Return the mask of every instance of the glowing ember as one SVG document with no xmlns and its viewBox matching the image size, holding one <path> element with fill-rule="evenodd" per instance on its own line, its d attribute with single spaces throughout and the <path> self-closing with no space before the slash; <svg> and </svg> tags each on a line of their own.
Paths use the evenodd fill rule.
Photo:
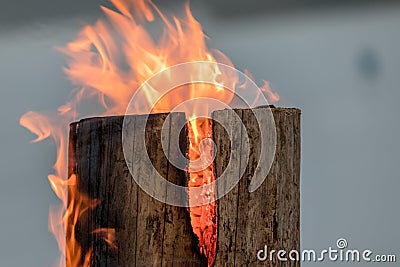
<svg viewBox="0 0 400 267">
<path fill-rule="evenodd" d="M 217 211 L 216 203 L 214 200 L 214 192 L 204 192 L 200 195 L 195 195 L 190 191 L 190 187 L 198 187 L 205 184 L 209 184 L 215 180 L 214 165 L 210 164 L 200 171 L 196 171 L 190 172 L 188 185 L 189 187 L 189 201 L 194 201 L 198 198 L 205 198 L 209 204 L 201 206 L 191 207 L 190 210 L 191 223 L 193 228 L 194 233 L 198 236 L 200 249 L 208 259 L 208 265 L 210 266 L 214 263 L 216 247 L 217 227 Z M 212 159 L 213 148 L 212 144 L 206 142 L 202 142 L 202 153 L 200 153 L 200 141 L 206 138 L 212 138 L 212 121 L 209 119 L 203 119 L 199 118 L 188 122 L 189 136 L 189 140 L 190 144 L 188 153 L 191 161 L 197 160 L 204 155 Z"/>
<path fill-rule="evenodd" d="M 205 61 L 222 63 L 234 67 L 229 59 L 219 51 L 208 52 L 205 41 L 206 38 L 199 23 L 192 16 L 189 6 L 187 4 L 182 18 L 164 15 L 150 0 L 110 0 L 117 11 L 102 7 L 108 21 L 100 20 L 93 26 L 87 26 L 82 30 L 77 39 L 60 50 L 69 57 L 68 67 L 64 70 L 68 77 L 78 88 L 72 91 L 70 99 L 55 112 L 48 115 L 30 111 L 21 117 L 20 123 L 39 137 L 34 141 L 40 141 L 49 137 L 53 138 L 57 148 L 57 159 L 54 167 L 55 173 L 49 176 L 51 187 L 62 202 L 61 206 L 50 209 L 49 220 L 49 228 L 54 233 L 62 255 L 58 266 L 88 266 L 90 262 L 90 251 L 85 255 L 81 255 L 81 248 L 75 238 L 75 225 L 81 215 L 98 204 L 96 200 L 89 199 L 77 190 L 77 176 L 72 173 L 69 178 L 67 168 L 68 127 L 69 123 L 83 117 L 115 115 L 123 115 L 133 94 L 151 76 L 176 64 L 194 61 Z M 212 202 L 207 205 L 190 209 L 193 231 L 198 236 L 200 249 L 208 258 L 209 265 L 213 265 L 216 247 L 216 203 Z M 172 109 L 185 99 L 194 99 L 198 97 L 211 97 L 229 105 L 234 95 L 223 88 L 205 84 L 191 84 L 176 92 L 168 95 L 153 108 L 153 112 L 168 111 Z M 188 156 L 192 161 L 200 158 L 200 146 L 207 157 L 212 154 L 212 147 L 201 140 L 211 137 L 211 120 L 199 118 L 188 122 L 190 145 Z M 201 171 L 191 172 L 189 186 L 194 187 L 209 183 L 215 180 L 213 164 Z M 164 30 L 162 36 L 155 41 L 145 29 L 145 24 L 158 20 L 162 23 Z M 202 104 L 185 110 L 188 118 L 194 118 L 200 114 L 208 114 L 212 107 Z M 93 233 L 102 237 L 111 247 L 114 243 L 113 229 L 95 229 Z M 222 80 L 230 79 L 233 86 L 237 83 L 237 77 L 230 77 L 216 69 L 213 78 L 224 76 Z M 149 100 L 157 96 L 156 88 L 145 88 L 145 97 Z M 263 89 L 271 101 L 278 100 L 278 96 L 270 91 L 267 82 Z M 193 200 L 198 197 L 212 199 L 214 192 L 205 192 L 200 196 L 193 196 L 189 191 L 189 199 Z M 94 112 L 87 112 L 88 107 L 94 107 Z M 245 89 L 246 85 L 236 85 L 240 89 Z"/>
</svg>

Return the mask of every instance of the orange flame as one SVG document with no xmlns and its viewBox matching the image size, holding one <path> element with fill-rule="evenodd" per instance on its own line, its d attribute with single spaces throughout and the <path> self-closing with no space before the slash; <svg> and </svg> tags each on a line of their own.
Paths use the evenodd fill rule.
<svg viewBox="0 0 400 267">
<path fill-rule="evenodd" d="M 68 162 L 67 158 L 68 136 L 68 126 L 70 122 L 82 117 L 124 114 L 131 97 L 144 82 L 155 74 L 176 64 L 194 61 L 205 61 L 222 63 L 233 67 L 232 62 L 220 51 L 209 52 L 206 45 L 206 37 L 198 21 L 193 16 L 187 3 L 182 17 L 164 15 L 150 0 L 111 0 L 115 10 L 101 6 L 108 20 L 99 20 L 92 26 L 85 26 L 76 40 L 59 49 L 68 56 L 68 67 L 64 70 L 67 76 L 78 88 L 72 91 L 69 100 L 55 112 L 51 114 L 28 112 L 21 117 L 20 124 L 37 135 L 35 142 L 51 137 L 57 146 L 57 159 L 54 167 L 55 173 L 48 176 L 52 188 L 62 203 L 60 207 L 51 207 L 49 215 L 49 229 L 55 236 L 62 254 L 58 266 L 90 266 L 90 251 L 82 256 L 82 249 L 75 238 L 75 225 L 81 215 L 98 204 L 96 200 L 92 200 L 77 191 L 77 177 L 73 174 L 67 178 Z M 208 258 L 209 266 L 214 262 L 216 235 L 216 204 L 212 201 L 210 204 L 190 209 L 193 230 L 198 237 L 200 249 Z M 202 97 L 211 97 L 227 104 L 232 100 L 233 94 L 222 87 L 203 84 L 190 84 L 168 95 L 153 107 L 153 112 L 170 111 L 184 100 Z M 193 161 L 200 157 L 200 142 L 205 138 L 210 138 L 212 134 L 210 119 L 198 119 L 188 122 L 190 146 L 188 156 Z M 199 172 L 191 172 L 189 186 L 197 186 L 210 183 L 215 180 L 213 165 Z M 159 39 L 153 39 L 145 27 L 147 23 L 160 21 L 163 26 L 163 33 Z M 208 114 L 212 107 L 205 105 L 185 109 L 189 118 L 193 118 L 201 114 Z M 92 233 L 101 235 L 110 246 L 114 246 L 114 229 L 97 229 Z M 144 88 L 144 94 L 149 103 L 159 95 L 155 88 Z M 221 80 L 228 78 L 234 86 L 237 82 L 237 77 L 233 77 L 215 70 L 213 79 L 217 80 L 223 76 Z M 279 96 L 271 91 L 267 82 L 262 89 L 273 102 L 279 100 Z M 203 196 L 192 196 L 189 189 L 189 198 L 203 197 L 213 198 L 212 192 L 205 192 Z M 207 153 L 211 153 L 213 149 L 209 147 Z M 247 85 L 237 87 L 243 89 Z"/>
<path fill-rule="evenodd" d="M 188 185 L 189 187 L 189 201 L 196 201 L 200 198 L 206 199 L 208 204 L 200 206 L 190 207 L 190 212 L 191 222 L 193 230 L 199 239 L 200 251 L 207 257 L 209 266 L 213 265 L 215 258 L 217 230 L 217 209 L 214 196 L 214 192 L 204 192 L 200 195 L 195 195 L 195 193 L 191 192 L 190 188 L 197 187 L 215 182 L 214 165 L 210 163 L 206 168 L 200 171 L 196 171 L 190 172 Z M 191 161 L 196 160 L 202 156 L 200 152 L 199 145 L 201 141 L 206 138 L 212 138 L 212 121 L 209 119 L 203 119 L 199 118 L 188 122 L 190 148 L 188 154 Z M 213 148 L 211 145 L 206 145 L 206 148 L 202 150 L 206 157 L 212 158 Z"/>
</svg>

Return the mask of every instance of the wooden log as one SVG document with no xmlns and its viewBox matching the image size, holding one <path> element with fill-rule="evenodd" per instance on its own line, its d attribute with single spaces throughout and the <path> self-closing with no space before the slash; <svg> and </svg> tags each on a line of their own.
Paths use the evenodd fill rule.
<svg viewBox="0 0 400 267">
<path fill-rule="evenodd" d="M 82 245 L 83 257 L 87 253 L 91 253 L 91 266 L 207 266 L 207 259 L 199 253 L 198 242 L 191 228 L 188 208 L 170 206 L 152 198 L 143 191 L 132 178 L 128 166 L 135 169 L 142 179 L 150 177 L 155 173 L 144 173 L 145 168 L 141 169 L 142 160 L 134 150 L 138 146 L 135 131 L 146 128 L 146 145 L 149 156 L 158 173 L 170 182 L 183 186 L 187 185 L 188 174 L 169 163 L 161 147 L 161 131 L 168 114 L 151 114 L 146 125 L 143 116 L 131 116 L 129 129 L 132 147 L 132 158 L 125 159 L 122 147 L 123 116 L 85 119 L 71 125 L 69 159 L 69 172 L 78 176 L 78 190 L 92 199 L 99 199 L 99 204 L 82 215 L 74 227 L 77 240 Z M 233 148 L 226 132 L 216 122 L 213 128 L 213 138 L 217 147 L 215 166 L 217 177 L 226 169 L 232 149 L 244 150 L 243 128 L 249 133 L 249 160 L 242 179 L 231 191 L 217 202 L 218 210 L 218 234 L 215 266 L 299 266 L 298 262 L 259 261 L 256 253 L 266 245 L 271 249 L 299 250 L 300 239 L 299 232 L 300 215 L 299 211 L 300 149 L 300 111 L 296 109 L 272 109 L 277 131 L 276 153 L 269 175 L 255 192 L 249 193 L 248 188 L 260 155 L 260 130 L 255 122 L 253 111 L 262 115 L 267 110 L 261 109 L 252 110 L 226 110 L 214 112 L 214 118 L 238 125 L 232 129 Z M 102 237 L 92 231 L 99 228 L 108 228 L 115 229 L 116 249 L 106 243 Z M 183 113 L 173 113 L 169 118 L 167 131 L 179 130 L 175 126 L 184 124 L 186 119 Z M 186 136 L 187 132 L 183 129 L 179 142 L 180 148 L 185 154 L 188 146 Z M 239 167 L 245 163 L 244 157 L 234 158 L 233 166 Z M 242 120 L 244 127 L 235 119 L 231 112 L 236 112 Z M 169 149 L 168 153 L 169 159 L 180 151 Z M 237 176 L 239 172 L 234 169 L 228 175 Z M 169 138 L 168 132 L 162 136 Z M 264 119 L 266 124 L 273 122 Z M 167 195 L 169 188 L 164 188 Z"/>
<path fill-rule="evenodd" d="M 123 116 L 85 119 L 71 125 L 70 138 L 70 175 L 74 173 L 78 178 L 78 190 L 92 199 L 99 199 L 99 204 L 82 215 L 75 227 L 77 239 L 83 249 L 82 262 L 85 254 L 91 252 L 91 266 L 207 266 L 207 259 L 200 255 L 195 236 L 191 229 L 189 213 L 186 208 L 169 206 L 151 197 L 141 190 L 131 176 L 127 164 L 132 164 L 134 168 L 140 168 L 142 157 L 134 157 L 125 161 L 122 145 Z M 146 135 L 148 154 L 158 172 L 171 182 L 182 185 L 187 185 L 187 174 L 168 163 L 161 146 L 161 130 L 168 114 L 149 115 L 146 127 Z M 93 233 L 95 229 L 105 228 L 115 229 L 116 241 L 116 250 L 109 246 L 102 237 Z M 132 150 L 134 151 L 138 141 L 135 137 L 135 130 L 143 129 L 145 123 L 144 116 L 132 116 L 131 125 Z M 181 120 L 187 120 L 182 112 L 170 115 L 170 125 L 182 125 Z M 180 138 L 180 145 L 183 149 L 187 148 L 187 138 Z M 139 171 L 144 180 L 153 174 Z M 169 156 L 172 157 L 171 153 L 178 153 L 171 150 Z"/>
<path fill-rule="evenodd" d="M 245 128 L 249 137 L 249 159 L 244 175 L 236 186 L 226 195 L 218 200 L 218 236 L 215 266 L 300 266 L 299 261 L 278 261 L 275 254 L 272 260 L 260 261 L 257 257 L 257 252 L 267 246 L 269 251 L 274 250 L 299 251 L 300 245 L 300 110 L 294 109 L 273 108 L 272 112 L 276 126 L 276 145 L 275 156 L 269 173 L 262 185 L 254 192 L 250 193 L 248 189 L 260 156 L 261 149 L 260 130 L 253 112 L 257 114 L 263 123 L 272 123 L 267 112 L 263 108 L 251 110 L 226 110 L 214 112 L 213 119 L 226 123 L 228 122 L 237 124 L 231 130 L 235 141 L 242 145 L 235 147 L 230 147 L 226 131 L 217 122 L 213 129 L 215 143 L 220 156 L 216 158 L 215 169 L 218 178 L 229 163 L 228 150 L 241 149 L 246 145 L 243 136 Z M 238 175 L 241 165 L 245 164 L 243 160 L 244 156 L 242 153 L 240 158 L 236 158 L 235 167 L 229 175 Z M 239 122 L 234 121 L 233 111 L 243 120 L 244 129 L 240 127 Z M 284 256 L 288 259 L 288 253 Z"/>
</svg>

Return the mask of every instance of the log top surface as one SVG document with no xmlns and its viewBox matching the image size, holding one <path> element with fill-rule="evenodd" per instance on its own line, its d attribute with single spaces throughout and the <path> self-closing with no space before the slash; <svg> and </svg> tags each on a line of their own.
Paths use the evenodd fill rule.
<svg viewBox="0 0 400 267">
<path fill-rule="evenodd" d="M 70 123 L 70 126 L 75 126 L 78 124 L 83 123 L 87 121 L 91 121 L 92 122 L 97 120 L 112 119 L 120 119 L 126 116 L 126 115 L 113 115 L 111 116 L 100 116 L 84 118 L 74 122 Z M 293 113 L 300 113 L 301 115 L 301 110 L 298 108 L 275 107 L 264 106 L 260 106 L 258 107 L 253 108 L 255 109 L 259 109 L 266 108 L 264 109 L 270 108 L 272 112 Z M 168 115 L 169 113 L 168 112 L 162 113 L 145 114 L 131 115 L 127 115 L 129 116 L 148 116 L 148 120 L 151 120 L 158 116 L 163 115 Z M 233 108 L 233 110 L 250 110 L 248 109 L 250 108 L 246 109 Z M 184 113 L 182 112 L 174 112 L 177 113 Z M 219 111 L 215 111 L 213 112 L 217 112 Z"/>
</svg>

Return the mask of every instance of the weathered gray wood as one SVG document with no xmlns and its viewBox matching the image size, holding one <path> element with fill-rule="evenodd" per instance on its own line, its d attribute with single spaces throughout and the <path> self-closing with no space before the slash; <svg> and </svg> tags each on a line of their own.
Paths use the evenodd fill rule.
<svg viewBox="0 0 400 267">
<path fill-rule="evenodd" d="M 163 203 L 154 199 L 145 192 L 139 190 L 138 195 L 138 213 L 146 215 L 142 220 L 139 216 L 136 227 L 137 234 L 136 253 L 136 262 L 137 266 L 160 266 L 162 259 L 163 236 L 165 207 Z M 161 140 L 161 129 L 167 115 L 165 114 L 159 114 L 158 119 L 151 123 L 151 127 L 147 123 L 145 138 L 150 157 L 154 166 L 164 178 L 166 174 L 167 161 L 161 147 L 161 142 L 156 142 L 153 140 Z M 134 173 L 138 173 L 139 180 L 148 180 L 154 173 L 146 173 L 147 169 L 142 167 L 143 162 L 142 153 L 145 148 L 140 146 L 143 141 L 136 137 L 133 148 L 133 161 L 134 169 L 139 169 Z M 135 128 L 138 127 L 142 129 L 146 126 L 146 122 L 143 117 L 136 117 Z M 154 188 L 161 186 L 153 183 Z M 166 188 L 159 188 L 164 192 Z"/>
<path fill-rule="evenodd" d="M 197 254 L 193 253 L 191 255 L 188 251 L 198 251 L 198 243 L 192 241 L 197 239 L 192 230 L 190 222 L 190 215 L 186 209 L 165 204 L 165 215 L 163 253 L 170 256 L 168 257 L 164 256 L 163 261 L 161 266 L 173 267 L 174 266 L 207 266 L 207 259 L 203 256 L 199 258 Z M 172 164 L 168 164 L 168 180 L 173 183 L 182 186 L 187 186 L 187 180 L 181 179 L 180 173 L 181 171 Z M 172 113 L 170 116 L 170 130 L 179 131 L 180 125 L 185 125 L 186 118 Z M 185 145 L 180 147 L 171 146 L 169 150 L 169 159 L 176 158 L 181 151 L 186 152 L 188 148 L 186 142 L 179 142 Z M 187 140 L 187 132 L 185 127 L 180 133 L 179 140 Z M 175 192 L 167 188 L 167 194 L 174 194 Z"/>
<path fill-rule="evenodd" d="M 216 143 L 217 155 L 215 159 L 215 171 L 218 178 L 226 170 L 228 177 L 237 176 L 240 165 L 240 157 L 232 157 L 232 162 L 233 166 L 238 167 L 227 171 L 226 166 L 230 159 L 231 154 L 236 155 L 241 153 L 242 123 L 235 119 L 235 110 L 225 110 L 223 111 L 214 113 L 214 117 L 213 138 Z M 237 213 L 238 186 L 235 186 L 228 194 L 218 201 L 218 208 L 217 249 L 216 253 L 215 266 L 234 266 L 236 241 Z M 219 182 L 217 187 L 217 191 L 226 190 L 232 186 L 231 184 Z M 241 119 L 242 110 L 237 110 L 236 112 Z M 230 125 L 229 129 L 224 130 L 222 125 Z M 226 130 L 230 130 L 229 134 Z"/>
<path fill-rule="evenodd" d="M 217 252 L 215 266 L 300 266 L 299 262 L 289 261 L 277 261 L 276 254 L 271 261 L 258 261 L 257 252 L 267 246 L 269 251 L 283 249 L 289 251 L 300 248 L 300 194 L 300 111 L 296 109 L 272 109 L 273 116 L 276 124 L 276 134 L 277 140 L 275 157 L 270 171 L 266 179 L 255 192 L 250 193 L 248 189 L 260 156 L 260 131 L 253 112 L 260 114 L 262 119 L 263 108 L 252 110 L 239 110 L 235 111 L 241 118 L 249 136 L 249 146 L 250 152 L 247 166 L 244 175 L 234 189 L 218 201 L 219 222 L 218 231 Z M 231 149 L 227 144 L 229 140 L 221 127 L 215 124 L 213 131 L 216 144 L 220 157 L 216 159 L 216 168 L 218 178 L 229 161 L 227 149 Z M 231 110 L 215 111 L 212 117 L 223 120 L 232 120 Z M 239 170 L 245 162 L 242 160 L 237 166 L 236 176 Z M 272 123 L 265 114 L 264 123 Z M 242 152 L 241 158 L 245 158 Z M 244 144 L 242 137 L 242 148 Z"/>
<path fill-rule="evenodd" d="M 145 173 L 146 168 L 141 168 L 144 160 L 136 153 L 132 153 L 132 158 L 124 159 L 121 140 L 123 116 L 85 119 L 71 125 L 69 157 L 69 174 L 78 174 L 78 190 L 92 199 L 98 199 L 100 204 L 82 215 L 74 227 L 84 255 L 91 249 L 91 266 L 207 266 L 207 259 L 200 255 L 196 238 L 191 228 L 188 209 L 170 206 L 152 198 L 139 188 L 129 172 L 128 166 L 140 174 L 139 179 L 147 179 L 156 173 Z M 260 130 L 252 112 L 259 114 L 265 124 L 272 122 L 261 114 L 266 111 L 261 108 L 253 110 L 226 110 L 214 112 L 213 117 L 223 123 L 232 125 L 230 132 L 226 132 L 218 123 L 214 123 L 213 138 L 217 146 L 216 158 L 214 164 L 217 177 L 225 170 L 232 153 L 237 150 L 240 156 L 231 158 L 234 168 L 229 171 L 228 176 L 239 176 L 239 169 L 246 167 L 244 175 L 228 194 L 218 200 L 218 232 L 216 258 L 214 266 L 299 266 L 298 262 L 278 262 L 275 256 L 273 261 L 259 261 L 256 256 L 257 252 L 267 244 L 269 250 L 299 250 L 300 240 L 299 232 L 300 216 L 300 111 L 296 109 L 272 109 L 277 132 L 276 154 L 269 174 L 260 187 L 255 192 L 249 193 L 248 188 L 260 156 Z M 158 172 L 169 181 L 179 185 L 187 185 L 187 174 L 170 164 L 164 154 L 161 145 L 161 130 L 164 123 L 169 124 L 162 137 L 169 139 L 169 131 L 173 131 L 186 120 L 184 114 L 176 113 L 168 117 L 164 114 L 150 115 L 146 128 L 146 148 L 151 159 Z M 136 137 L 137 129 L 143 129 L 145 121 L 143 116 L 130 116 L 127 138 L 133 152 L 145 149 Z M 115 228 L 116 244 L 117 248 L 113 248 L 108 245 L 101 234 L 92 232 L 98 228 Z M 187 131 L 181 131 L 180 145 L 184 154 L 187 150 Z M 232 183 L 217 183 L 217 191 L 232 187 Z M 179 151 L 176 147 L 167 151 L 169 158 L 175 157 Z M 245 167 L 244 154 L 247 148 L 250 150 L 248 163 Z M 244 143 L 244 134 L 247 130 L 249 138 L 249 144 Z M 159 188 L 165 191 L 166 196 L 175 193 L 167 188 Z M 67 231 L 67 236 L 71 234 L 72 220 Z M 154 184 L 153 187 L 159 187 L 164 185 Z M 243 122 L 237 120 L 235 113 Z"/>
<path fill-rule="evenodd" d="M 78 178 L 78 188 L 81 193 L 86 195 L 91 199 L 98 199 L 99 203 L 94 209 L 90 209 L 81 216 L 74 228 L 83 251 L 82 260 L 85 254 L 91 250 L 91 266 L 162 266 L 206 266 L 206 259 L 199 254 L 196 239 L 191 232 L 189 214 L 187 208 L 172 207 L 150 197 L 137 186 L 130 173 L 127 164 L 138 171 L 142 179 L 147 179 L 155 173 L 144 173 L 145 168 L 141 169 L 142 159 L 134 151 L 144 148 L 135 137 L 136 130 L 143 129 L 145 121 L 143 116 L 132 116 L 129 128 L 130 133 L 128 137 L 132 141 L 133 158 L 125 160 L 122 148 L 122 134 L 123 116 L 85 119 L 71 125 L 69 159 L 69 175 L 76 174 Z M 168 114 L 158 114 L 149 116 L 146 126 L 146 147 L 150 158 L 157 171 L 168 180 L 177 184 L 185 185 L 187 180 L 187 174 L 168 163 L 161 146 L 161 130 Z M 105 242 L 101 231 L 97 233 L 92 232 L 100 228 L 115 229 L 116 248 L 111 247 Z M 169 124 L 174 125 L 185 119 L 184 113 L 171 114 Z M 183 148 L 187 147 L 187 138 L 182 138 L 180 144 Z M 178 152 L 171 150 L 167 152 L 171 155 Z M 164 133 L 165 138 L 169 138 L 168 133 Z M 67 235 L 72 232 L 69 228 Z"/>
</svg>

